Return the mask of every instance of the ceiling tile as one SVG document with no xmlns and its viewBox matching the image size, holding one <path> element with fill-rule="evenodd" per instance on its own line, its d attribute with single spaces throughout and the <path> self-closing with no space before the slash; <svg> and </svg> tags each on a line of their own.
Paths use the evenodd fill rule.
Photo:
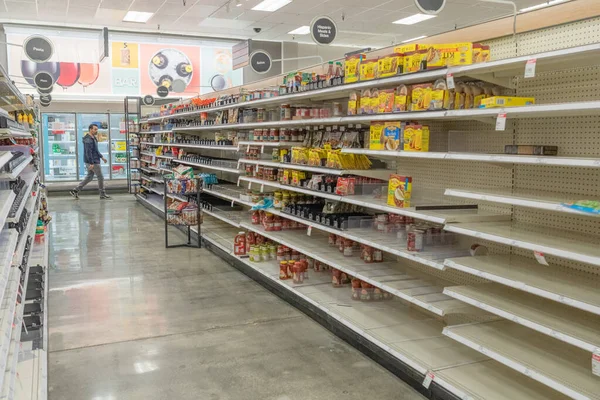
<svg viewBox="0 0 600 400">
<path fill-rule="evenodd" d="M 184 15 L 187 17 L 205 18 L 209 17 L 220 9 L 218 6 L 212 6 L 197 4 L 190 8 Z"/>
<path fill-rule="evenodd" d="M 229 19 L 235 19 L 244 14 L 244 10 L 240 8 L 236 7 L 230 7 L 228 10 L 227 7 L 222 7 L 209 16 L 212 18 Z"/>
<path fill-rule="evenodd" d="M 125 10 L 127 10 L 132 3 L 132 0 L 104 0 L 100 3 L 99 8 L 102 9 Z"/>
<path fill-rule="evenodd" d="M 294 29 L 298 26 L 305 25 L 309 25 L 313 17 L 305 14 L 285 13 L 275 13 L 266 17 L 260 21 L 260 23 L 264 22 L 269 23 L 273 23 L 277 24 L 281 23 L 286 24 L 290 24 L 288 31 Z"/>
<path fill-rule="evenodd" d="M 145 1 L 135 0 L 135 2 L 130 6 L 129 11 L 151 12 L 155 13 L 160 9 L 163 2 L 149 1 Z"/>
<path fill-rule="evenodd" d="M 126 13 L 126 10 L 114 9 L 108 9 L 98 8 L 98 9 L 95 15 L 96 20 L 101 20 L 105 26 L 106 25 L 112 22 L 121 22 Z M 140 26 L 140 23 L 135 25 Z"/>
<path fill-rule="evenodd" d="M 35 3 L 25 3 L 14 1 L 5 1 L 6 8 L 9 14 L 14 14 L 11 16 L 22 18 L 23 16 L 27 16 L 30 18 L 36 16 L 37 12 Z"/>
</svg>

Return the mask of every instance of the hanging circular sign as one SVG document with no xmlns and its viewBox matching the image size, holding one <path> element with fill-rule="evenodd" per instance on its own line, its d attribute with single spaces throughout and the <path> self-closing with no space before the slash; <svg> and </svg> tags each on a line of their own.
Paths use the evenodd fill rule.
<svg viewBox="0 0 600 400">
<path fill-rule="evenodd" d="M 253 71 L 259 74 L 264 74 L 270 71 L 272 64 L 272 60 L 270 55 L 265 51 L 261 50 L 257 50 L 250 55 L 250 65 Z"/>
<path fill-rule="evenodd" d="M 163 97 L 167 97 L 169 93 L 169 89 L 165 86 L 159 86 L 157 89 L 157 95 L 162 98 Z"/>
<path fill-rule="evenodd" d="M 40 105 L 43 107 L 47 107 L 51 104 L 50 103 L 46 103 L 40 102 Z"/>
<path fill-rule="evenodd" d="M 318 44 L 327 45 L 331 44 L 335 40 L 337 33 L 337 27 L 335 23 L 332 18 L 325 16 L 315 17 L 311 23 L 310 27 L 310 31 L 313 41 Z"/>
<path fill-rule="evenodd" d="M 53 90 L 54 86 L 49 86 L 51 87 L 43 89 L 38 87 L 37 86 L 37 90 L 39 94 L 49 94 L 53 92 Z"/>
<path fill-rule="evenodd" d="M 34 77 L 34 82 L 37 88 L 44 89 L 48 89 L 52 87 L 54 83 L 54 81 L 52 77 L 48 72 L 42 71 L 43 72 L 38 72 Z"/>
<path fill-rule="evenodd" d="M 46 37 L 40 36 L 34 35 L 36 36 L 31 36 L 26 39 L 23 46 L 26 56 L 32 61 L 39 63 L 45 62 L 49 60 L 52 56 L 54 50 L 52 42 Z"/>
<path fill-rule="evenodd" d="M 49 94 L 43 94 L 41 95 L 40 96 L 40 102 L 44 103 L 48 103 L 49 104 L 52 100 L 52 96 Z"/>
<path fill-rule="evenodd" d="M 415 4 L 423 13 L 428 14 L 435 15 L 442 11 L 446 4 L 446 0 L 414 0 Z"/>
<path fill-rule="evenodd" d="M 143 97 L 143 103 L 144 105 L 151 106 L 155 104 L 155 100 L 153 96 L 151 95 L 147 95 Z"/>
</svg>

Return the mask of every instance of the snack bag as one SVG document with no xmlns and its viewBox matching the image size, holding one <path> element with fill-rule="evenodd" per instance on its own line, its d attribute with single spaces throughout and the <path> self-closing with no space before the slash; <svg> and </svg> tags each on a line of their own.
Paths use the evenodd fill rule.
<svg viewBox="0 0 600 400">
<path fill-rule="evenodd" d="M 387 204 L 393 206 L 401 208 L 405 208 L 410 207 L 410 203 L 412 188 L 412 178 L 410 177 L 402 176 L 394 174 L 390 174 L 390 179 L 388 185 L 388 193 Z"/>
<path fill-rule="evenodd" d="M 371 123 L 370 130 L 370 143 L 369 148 L 372 150 L 384 150 L 384 138 L 383 133 L 385 125 L 382 123 L 377 122 Z"/>
</svg>

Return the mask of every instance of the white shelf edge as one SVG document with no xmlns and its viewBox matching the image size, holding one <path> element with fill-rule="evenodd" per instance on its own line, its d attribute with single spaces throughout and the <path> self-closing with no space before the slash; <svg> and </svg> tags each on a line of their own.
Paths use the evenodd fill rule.
<svg viewBox="0 0 600 400">
<path fill-rule="evenodd" d="M 547 386 L 576 400 L 593 400 L 577 392 L 555 380 L 527 367 L 527 366 L 505 357 L 491 349 L 480 345 L 452 331 L 452 327 L 445 327 L 443 330 L 443 334 L 474 350 L 495 360 Z"/>
<path fill-rule="evenodd" d="M 24 161 L 16 167 L 13 171 L 9 173 L 5 172 L 6 173 L 0 173 L 0 180 L 5 179 L 16 179 L 25 168 L 30 164 L 33 159 L 31 155 L 27 155 Z"/>
<path fill-rule="evenodd" d="M 154 193 L 159 195 L 164 196 L 164 193 L 157 190 L 157 189 L 149 187 L 145 185 L 139 185 L 143 188 L 149 191 L 154 192 Z"/>
<path fill-rule="evenodd" d="M 570 213 L 582 216 L 596 217 L 600 217 L 600 214 L 593 214 L 580 211 L 564 206 L 559 202 L 540 199 L 529 199 L 518 196 L 514 196 L 479 192 L 475 190 L 446 189 L 444 195 L 475 200 L 491 202 L 519 206 L 530 208 L 567 213 Z"/>
<path fill-rule="evenodd" d="M 522 282 L 511 279 L 505 278 L 501 276 L 472 268 L 458 263 L 449 258 L 443 261 L 445 267 L 454 269 L 492 281 L 516 289 L 567 305 L 595 314 L 600 315 L 600 306 L 589 304 L 579 300 L 554 293 L 547 290 L 538 288 Z"/>
<path fill-rule="evenodd" d="M 12 154 L 11 151 L 7 150 L 0 150 L 0 153 L 2 153 L 0 156 L 0 169 L 12 158 Z"/>
<path fill-rule="evenodd" d="M 29 181 L 26 183 L 26 187 L 24 187 L 25 191 L 25 195 L 22 200 L 20 205 L 13 218 L 7 217 L 5 222 L 10 222 L 14 223 L 18 222 L 27 202 L 29 199 L 35 180 L 37 176 L 37 172 L 32 172 L 29 177 Z"/>
<path fill-rule="evenodd" d="M 196 163 L 184 160 L 176 159 L 172 159 L 172 161 L 178 163 L 197 167 L 226 172 L 238 174 L 240 173 L 240 171 L 236 169 L 215 166 L 208 164 L 204 164 Z"/>
<path fill-rule="evenodd" d="M 4 190 L 1 192 L 7 192 L 7 196 L 4 202 L 0 206 L 0 233 L 1 233 L 8 217 L 8 215 L 16 197 L 16 194 L 11 190 Z"/>
<path fill-rule="evenodd" d="M 225 217 L 221 215 L 217 212 L 211 211 L 206 209 L 202 209 L 202 212 L 207 214 L 228 224 L 238 228 L 241 226 L 240 223 L 236 222 Z"/>
<path fill-rule="evenodd" d="M 443 227 L 447 231 L 469 236 L 491 241 L 528 250 L 537 251 L 550 255 L 594 265 L 600 266 L 600 257 L 591 256 L 571 251 L 558 249 L 552 247 L 519 240 L 510 239 L 499 235 L 477 231 L 461 227 L 460 224 L 447 224 Z"/>
<path fill-rule="evenodd" d="M 166 143 L 162 142 L 158 143 L 148 142 L 142 142 L 139 144 L 142 144 L 154 147 L 161 146 L 175 147 L 186 148 L 192 148 L 205 149 L 227 151 L 239 151 L 239 147 L 235 146 L 228 146 L 224 145 L 220 146 L 216 145 L 202 145 L 196 144 L 174 143 Z"/>
<path fill-rule="evenodd" d="M 235 197 L 210 189 L 203 188 L 203 192 L 213 195 L 216 197 L 219 197 L 223 199 L 232 201 L 249 207 L 253 207 L 255 203 L 245 201 Z"/>
<path fill-rule="evenodd" d="M 599 347 L 592 343 L 589 343 L 562 332 L 559 332 L 547 327 L 514 314 L 486 304 L 482 303 L 462 294 L 456 292 L 452 290 L 452 287 L 445 287 L 443 293 L 449 296 L 473 306 L 524 326 L 546 335 L 557 339 L 571 345 L 575 346 L 592 353 Z"/>
</svg>

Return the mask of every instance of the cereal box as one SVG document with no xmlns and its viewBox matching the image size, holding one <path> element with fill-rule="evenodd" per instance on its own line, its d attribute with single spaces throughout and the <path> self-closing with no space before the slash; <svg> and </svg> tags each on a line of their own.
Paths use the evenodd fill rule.
<svg viewBox="0 0 600 400">
<path fill-rule="evenodd" d="M 498 96 L 494 96 L 481 100 L 481 108 L 509 107 L 515 107 L 522 106 L 531 105 L 535 104 L 535 98 L 531 97 L 520 97 Z"/>
<path fill-rule="evenodd" d="M 404 151 L 412 151 L 425 152 L 429 151 L 429 127 L 425 125 L 406 125 L 403 133 L 404 143 Z"/>
<path fill-rule="evenodd" d="M 389 205 L 401 208 L 405 208 L 410 207 L 410 203 L 412 188 L 412 178 L 410 177 L 402 176 L 394 174 L 390 174 L 390 179 L 388 185 L 388 196 L 387 201 L 388 205 Z"/>
</svg>

